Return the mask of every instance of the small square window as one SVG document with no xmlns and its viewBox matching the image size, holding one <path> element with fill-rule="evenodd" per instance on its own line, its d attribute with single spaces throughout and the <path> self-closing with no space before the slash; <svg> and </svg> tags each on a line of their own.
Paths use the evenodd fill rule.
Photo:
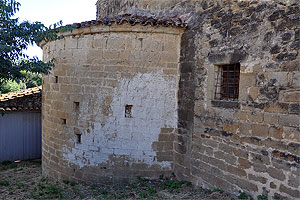
<svg viewBox="0 0 300 200">
<path fill-rule="evenodd" d="M 238 100 L 239 94 L 239 90 L 240 70 L 240 64 L 238 63 L 236 64 L 232 64 L 218 65 L 217 68 L 216 72 L 215 97 L 216 100 L 221 100 L 234 101 Z"/>
<path fill-rule="evenodd" d="M 61 119 L 61 124 L 66 125 L 67 121 L 66 119 Z"/>
<path fill-rule="evenodd" d="M 132 111 L 133 105 L 126 105 L 125 108 L 125 118 L 133 118 L 132 113 Z"/>
</svg>

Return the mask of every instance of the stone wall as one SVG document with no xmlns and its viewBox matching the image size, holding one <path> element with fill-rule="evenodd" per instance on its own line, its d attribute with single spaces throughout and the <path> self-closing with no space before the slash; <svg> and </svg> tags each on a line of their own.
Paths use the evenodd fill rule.
<svg viewBox="0 0 300 200">
<path fill-rule="evenodd" d="M 63 39 L 49 42 L 42 44 L 45 61 L 55 58 L 56 62 L 51 75 L 44 77 L 43 94 L 43 171 L 44 175 L 62 180 L 69 179 L 93 183 L 117 183 L 130 182 L 140 175 L 155 178 L 162 174 L 170 175 L 173 167 L 173 148 L 174 136 L 177 131 L 177 99 L 179 76 L 179 66 L 180 38 L 183 30 L 176 28 L 163 28 L 147 26 L 132 26 L 124 24 L 111 26 L 99 25 L 78 29 L 63 34 Z"/>
<path fill-rule="evenodd" d="M 275 196 L 284 197 L 291 199 L 300 198 L 300 124 L 299 95 L 300 88 L 298 77 L 300 73 L 299 34 L 300 22 L 299 5 L 289 6 L 273 3 L 253 3 L 243 2 L 220 6 L 216 4 L 202 12 L 202 21 L 194 36 L 195 63 L 180 66 L 190 70 L 194 76 L 192 89 L 194 96 L 194 127 L 188 145 L 183 148 L 183 152 L 175 150 L 180 155 L 189 148 L 190 163 L 182 163 L 188 170 L 184 176 L 190 176 L 194 183 L 208 187 L 218 187 L 231 192 L 244 191 L 251 193 L 254 197 L 263 194 L 271 198 Z M 221 101 L 216 101 L 214 96 L 215 86 L 216 65 L 229 63 L 241 63 L 238 106 L 234 108 Z"/>
<path fill-rule="evenodd" d="M 127 12 L 134 13 L 155 13 L 159 15 L 181 15 L 185 14 L 190 17 L 189 28 L 183 35 L 181 47 L 180 86 L 178 104 L 178 133 L 175 138 L 174 153 L 174 171 L 179 178 L 192 181 L 196 185 L 212 188 L 216 187 L 232 192 L 244 191 L 256 196 L 262 194 L 266 195 L 270 198 L 277 197 L 291 199 L 300 199 L 300 87 L 299 83 L 300 69 L 300 25 L 299 2 L 295 0 L 253 1 L 207 1 L 197 0 L 175 1 L 142 1 L 118 1 L 113 10 L 99 11 L 98 16 L 109 16 Z M 241 67 L 238 103 L 218 101 L 214 98 L 216 68 L 219 64 L 240 63 Z M 103 1 L 99 0 L 98 5 Z"/>
</svg>

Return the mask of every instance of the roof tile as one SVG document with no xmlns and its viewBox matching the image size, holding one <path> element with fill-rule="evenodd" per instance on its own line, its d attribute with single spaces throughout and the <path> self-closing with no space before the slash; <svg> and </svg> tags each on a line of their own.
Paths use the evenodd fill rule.
<svg viewBox="0 0 300 200">
<path fill-rule="evenodd" d="M 41 97 L 42 85 L 38 87 L 23 90 L 0 95 L 0 111 L 40 111 L 41 109 Z"/>
<path fill-rule="evenodd" d="M 187 23 L 185 22 L 183 18 L 177 17 L 172 17 L 152 16 L 143 16 L 132 14 L 125 14 L 120 16 L 112 17 L 108 17 L 96 20 L 93 20 L 79 23 L 75 23 L 67 26 L 75 26 L 76 28 L 87 27 L 93 26 L 101 24 L 108 26 L 115 24 L 121 25 L 122 24 L 127 23 L 133 26 L 138 25 L 146 26 L 148 25 L 155 26 L 159 26 L 170 27 L 168 26 L 177 27 L 187 27 Z"/>
</svg>

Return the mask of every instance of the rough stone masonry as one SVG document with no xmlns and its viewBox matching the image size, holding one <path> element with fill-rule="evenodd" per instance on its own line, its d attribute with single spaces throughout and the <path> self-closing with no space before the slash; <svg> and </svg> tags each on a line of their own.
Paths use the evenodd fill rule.
<svg viewBox="0 0 300 200">
<path fill-rule="evenodd" d="M 45 59 L 56 58 L 57 64 L 50 76 L 45 77 L 43 96 L 43 171 L 47 175 L 64 179 L 118 183 L 124 181 L 130 181 L 137 175 L 156 177 L 163 173 L 174 172 L 179 179 L 192 181 L 196 186 L 222 189 L 232 193 L 243 191 L 255 196 L 263 194 L 269 198 L 300 199 L 300 6 L 297 0 L 250 1 L 230 0 L 98 0 L 98 18 L 118 16 L 122 14 L 128 14 L 153 18 L 167 17 L 171 18 L 180 17 L 188 23 L 189 28 L 117 25 L 106 27 L 100 25 L 77 29 L 66 35 L 63 40 L 48 42 L 43 46 Z M 232 65 L 238 66 L 238 98 L 225 100 L 218 85 L 225 78 L 219 75 L 219 70 Z"/>
<path fill-rule="evenodd" d="M 62 180 L 66 179 L 83 180 L 92 183 L 122 183 L 135 179 L 138 175 L 158 178 L 160 174 L 171 174 L 173 167 L 173 143 L 178 121 L 177 106 L 178 96 L 180 38 L 184 29 L 175 28 L 144 26 L 139 25 L 133 26 L 126 23 L 107 26 L 103 24 L 91 26 L 87 25 L 61 35 L 62 39 L 42 44 L 45 56 L 44 60 L 56 59 L 55 66 L 51 75 L 44 77 L 43 94 L 43 173 L 48 176 L 57 178 Z"/>
</svg>

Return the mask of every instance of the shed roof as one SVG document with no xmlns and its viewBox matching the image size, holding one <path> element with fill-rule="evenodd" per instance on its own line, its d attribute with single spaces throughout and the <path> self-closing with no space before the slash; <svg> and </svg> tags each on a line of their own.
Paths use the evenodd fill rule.
<svg viewBox="0 0 300 200">
<path fill-rule="evenodd" d="M 31 88 L 23 90 L 0 95 L 0 111 L 40 111 L 41 109 L 41 96 L 42 86 L 38 86 L 40 87 Z"/>
</svg>

